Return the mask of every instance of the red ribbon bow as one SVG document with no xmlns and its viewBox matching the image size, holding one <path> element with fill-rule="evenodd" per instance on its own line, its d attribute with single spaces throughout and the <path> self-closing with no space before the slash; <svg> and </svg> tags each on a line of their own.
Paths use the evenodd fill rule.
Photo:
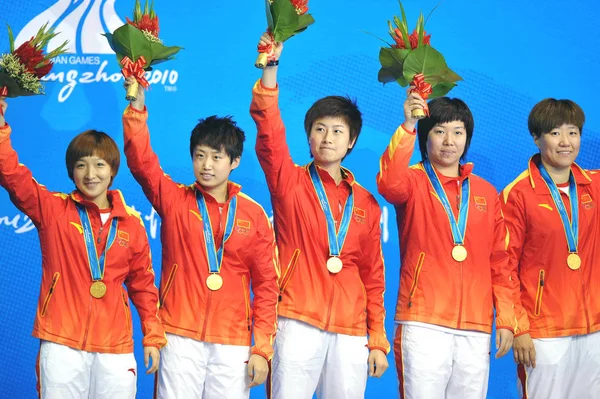
<svg viewBox="0 0 600 399">
<path fill-rule="evenodd" d="M 273 35 L 271 31 L 267 29 L 267 33 L 269 34 L 271 41 L 265 45 L 258 45 L 256 50 L 260 53 L 266 53 L 268 56 L 268 61 L 276 61 L 276 58 L 274 52 L 275 46 L 275 40 Z"/>
<path fill-rule="evenodd" d="M 130 76 L 134 76 L 139 83 L 146 89 L 149 87 L 149 83 L 144 76 L 145 72 L 143 68 L 146 62 L 145 58 L 141 55 L 135 63 L 129 58 L 126 55 L 121 61 L 123 68 L 121 71 L 124 77 L 127 78 Z"/>
<path fill-rule="evenodd" d="M 415 75 L 411 83 L 412 88 L 411 93 L 414 92 L 418 93 L 425 101 L 432 92 L 432 85 L 424 81 L 424 74 L 420 73 Z M 424 109 L 425 114 L 429 117 L 429 110 L 427 106 Z"/>
</svg>

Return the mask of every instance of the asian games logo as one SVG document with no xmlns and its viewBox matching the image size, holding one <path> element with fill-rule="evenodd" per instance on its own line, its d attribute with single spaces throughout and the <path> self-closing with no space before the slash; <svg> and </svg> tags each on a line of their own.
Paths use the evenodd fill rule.
<svg viewBox="0 0 600 399">
<path fill-rule="evenodd" d="M 47 52 L 52 51 L 64 41 L 68 40 L 67 54 L 54 58 L 55 66 L 50 74 L 43 78 L 44 81 L 64 83 L 58 94 L 59 103 L 65 102 L 79 84 L 105 83 L 110 82 L 115 83 L 121 81 L 123 77 L 116 61 L 116 57 L 102 33 L 112 32 L 125 23 L 116 14 L 114 6 L 115 0 L 58 0 L 56 3 L 31 20 L 19 33 L 16 37 L 15 42 L 16 47 L 32 37 L 42 25 L 48 21 L 48 25 L 54 27 L 59 34 L 49 42 Z M 174 70 L 162 70 L 154 69 L 145 75 L 150 84 L 161 84 L 166 91 L 173 92 L 177 90 L 176 83 L 178 79 L 178 72 Z"/>
</svg>

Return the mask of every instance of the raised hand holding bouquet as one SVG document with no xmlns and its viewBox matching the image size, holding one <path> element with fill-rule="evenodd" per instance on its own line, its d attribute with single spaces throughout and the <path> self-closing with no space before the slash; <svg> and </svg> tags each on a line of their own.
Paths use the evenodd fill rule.
<svg viewBox="0 0 600 399">
<path fill-rule="evenodd" d="M 26 96 L 44 94 L 44 88 L 42 84 L 41 79 L 51 71 L 53 64 L 52 59 L 57 56 L 65 53 L 66 41 L 50 53 L 45 54 L 44 49 L 50 40 L 57 36 L 53 28 L 48 28 L 48 24 L 44 24 L 38 31 L 35 36 L 15 49 L 14 38 L 11 28 L 8 25 L 9 47 L 9 53 L 0 55 L 0 97 L 11 97 Z M 0 113 L 3 111 L 0 107 Z"/>
<path fill-rule="evenodd" d="M 400 2 L 402 20 L 394 15 L 394 23 L 388 20 L 389 33 L 394 40 L 393 44 L 381 48 L 379 55 L 381 66 L 377 79 L 384 84 L 395 81 L 403 87 L 412 86 L 411 92 L 416 92 L 425 100 L 446 95 L 462 78 L 450 69 L 447 65 L 443 55 L 430 45 L 430 36 L 425 31 L 425 20 L 421 12 L 415 30 L 409 33 L 406 15 L 402 3 Z M 421 119 L 428 115 L 428 108 L 423 109 L 416 109 L 412 111 L 412 118 Z"/>
<path fill-rule="evenodd" d="M 127 23 L 117 29 L 111 34 L 104 34 L 117 57 L 118 62 L 123 66 L 121 71 L 124 77 L 135 76 L 136 82 L 128 86 L 126 95 L 127 101 L 136 101 L 139 83 L 146 89 L 150 84 L 145 78 L 145 71 L 151 71 L 153 65 L 173 59 L 175 54 L 182 48 L 177 46 L 165 46 L 158 37 L 159 31 L 159 21 L 154 9 L 154 1 L 149 8 L 147 0 L 143 12 L 139 0 L 136 0 L 134 10 L 134 20 L 127 19 Z"/>
<path fill-rule="evenodd" d="M 268 25 L 267 31 L 271 39 L 269 43 L 257 46 L 259 54 L 255 63 L 256 68 L 264 68 L 268 62 L 277 61 L 275 58 L 274 45 L 276 43 L 284 42 L 293 36 L 303 31 L 314 22 L 314 18 L 308 12 L 308 0 L 265 0 Z"/>
</svg>

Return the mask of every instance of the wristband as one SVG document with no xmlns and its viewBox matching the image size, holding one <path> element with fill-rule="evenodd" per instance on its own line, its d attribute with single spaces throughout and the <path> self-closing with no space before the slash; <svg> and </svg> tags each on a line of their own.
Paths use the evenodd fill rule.
<svg viewBox="0 0 600 399">
<path fill-rule="evenodd" d="M 278 66 L 279 64 L 279 60 L 273 60 L 269 61 L 266 65 L 268 67 Z"/>
</svg>

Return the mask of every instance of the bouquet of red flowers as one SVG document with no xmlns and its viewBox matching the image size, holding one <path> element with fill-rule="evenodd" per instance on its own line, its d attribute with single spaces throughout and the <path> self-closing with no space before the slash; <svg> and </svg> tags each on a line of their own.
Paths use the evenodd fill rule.
<svg viewBox="0 0 600 399">
<path fill-rule="evenodd" d="M 394 24 L 388 20 L 389 32 L 395 43 L 381 48 L 379 55 L 381 66 L 377 79 L 384 84 L 395 81 L 403 87 L 412 86 L 414 91 L 418 92 L 423 99 L 445 96 L 462 78 L 450 69 L 447 65 L 443 55 L 433 48 L 430 44 L 431 35 L 427 35 L 425 28 L 426 21 L 421 13 L 414 31 L 409 34 L 406 14 L 400 1 L 402 20 L 394 15 Z M 417 119 L 424 118 L 428 113 L 428 109 L 423 110 L 414 110 L 412 116 Z"/>
<path fill-rule="evenodd" d="M 35 36 L 15 49 L 14 38 L 11 28 L 8 25 L 9 46 L 11 52 L 0 55 L 0 97 L 11 97 L 26 96 L 44 94 L 44 88 L 40 79 L 49 73 L 53 65 L 52 58 L 65 53 L 66 41 L 60 46 L 48 54 L 44 54 L 44 49 L 50 40 L 57 36 L 53 28 L 49 28 L 47 23 L 38 30 Z"/>
<path fill-rule="evenodd" d="M 283 42 L 287 40 L 291 37 L 303 31 L 314 22 L 314 18 L 308 13 L 308 0 L 266 0 L 266 12 L 268 24 L 268 31 L 273 42 Z M 271 43 L 265 46 L 258 46 L 259 55 L 255 63 L 256 68 L 264 68 L 269 60 L 271 62 L 273 55 L 273 44 Z"/>
<path fill-rule="evenodd" d="M 173 59 L 175 54 L 182 48 L 177 46 L 165 46 L 158 37 L 159 31 L 159 21 L 154 9 L 154 1 L 149 8 L 147 0 L 143 12 L 139 0 L 136 0 L 134 10 L 134 21 L 126 17 L 127 23 L 117 29 L 111 34 L 104 34 L 117 57 L 118 62 L 123 67 L 121 71 L 125 78 L 133 75 L 136 79 L 136 83 L 129 86 L 126 96 L 127 100 L 132 101 L 136 99 L 139 83 L 146 89 L 150 84 L 145 78 L 145 71 L 151 71 L 153 65 Z"/>
</svg>

